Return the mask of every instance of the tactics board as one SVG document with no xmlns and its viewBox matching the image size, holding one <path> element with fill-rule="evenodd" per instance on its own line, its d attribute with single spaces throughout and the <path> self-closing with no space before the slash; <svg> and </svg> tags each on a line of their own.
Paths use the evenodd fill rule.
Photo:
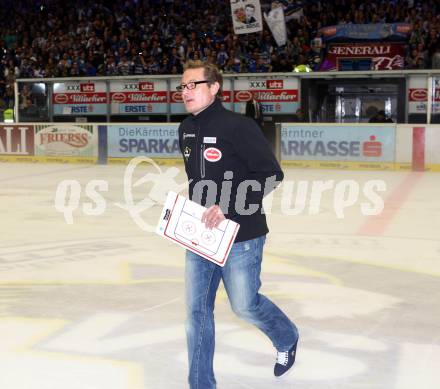
<svg viewBox="0 0 440 389">
<path fill-rule="evenodd" d="M 168 194 L 156 229 L 156 233 L 170 240 L 220 266 L 224 266 L 231 248 L 239 229 L 239 224 L 231 220 L 226 219 L 220 223 L 218 227 L 211 229 L 207 229 L 201 221 L 202 215 L 206 208 L 174 192 L 170 191 Z"/>
</svg>

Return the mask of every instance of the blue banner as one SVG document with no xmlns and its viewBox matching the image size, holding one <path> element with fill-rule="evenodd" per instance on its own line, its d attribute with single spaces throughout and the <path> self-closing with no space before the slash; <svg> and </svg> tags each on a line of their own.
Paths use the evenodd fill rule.
<svg viewBox="0 0 440 389">
<path fill-rule="evenodd" d="M 319 125 L 283 124 L 281 128 L 281 160 L 349 161 L 374 162 L 394 162 L 395 148 L 395 125 Z"/>
<path fill-rule="evenodd" d="M 331 26 L 320 29 L 323 39 L 327 41 L 334 40 L 344 41 L 359 40 L 403 40 L 407 38 L 411 30 L 410 24 L 404 23 L 394 23 L 390 24 L 386 23 L 378 23 L 374 24 L 343 24 L 335 26 Z"/>
<path fill-rule="evenodd" d="M 170 158 L 168 157 L 180 158 L 181 154 L 178 141 L 178 128 L 179 124 L 162 124 L 140 125 L 108 125 L 108 157 L 133 157 L 140 156 Z"/>
</svg>

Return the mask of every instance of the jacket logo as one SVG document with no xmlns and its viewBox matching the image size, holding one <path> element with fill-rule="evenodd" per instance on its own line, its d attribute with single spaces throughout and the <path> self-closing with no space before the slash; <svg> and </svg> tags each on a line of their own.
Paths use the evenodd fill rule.
<svg viewBox="0 0 440 389">
<path fill-rule="evenodd" d="M 212 147 L 208 148 L 204 151 L 204 157 L 207 161 L 212 162 L 216 162 L 220 160 L 222 156 L 222 154 L 220 150 L 216 148 Z"/>
<path fill-rule="evenodd" d="M 187 138 L 195 138 L 195 134 L 193 133 L 183 133 L 183 140 L 185 140 Z"/>
<path fill-rule="evenodd" d="M 183 154 L 186 161 L 189 159 L 191 152 L 191 148 L 187 147 L 185 147 Z"/>
<path fill-rule="evenodd" d="M 209 144 L 215 144 L 217 140 L 217 137 L 204 137 L 203 140 L 204 143 Z"/>
</svg>

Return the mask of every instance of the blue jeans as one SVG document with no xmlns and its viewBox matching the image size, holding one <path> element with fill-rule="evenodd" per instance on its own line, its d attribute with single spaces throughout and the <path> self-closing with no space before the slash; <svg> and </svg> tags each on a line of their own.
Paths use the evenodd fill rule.
<svg viewBox="0 0 440 389">
<path fill-rule="evenodd" d="M 278 351 L 286 351 L 297 341 L 298 335 L 297 328 L 277 306 L 264 296 L 258 293 L 261 284 L 260 277 L 263 247 L 265 242 L 265 236 L 233 244 L 226 264 L 223 268 L 189 251 L 186 254 L 186 298 L 187 320 L 186 325 L 189 368 L 189 379 L 190 389 L 216 389 L 216 382 L 213 369 L 213 360 L 215 344 L 214 304 L 219 283 L 222 278 L 233 311 L 239 317 L 256 326 L 267 335 Z"/>
</svg>

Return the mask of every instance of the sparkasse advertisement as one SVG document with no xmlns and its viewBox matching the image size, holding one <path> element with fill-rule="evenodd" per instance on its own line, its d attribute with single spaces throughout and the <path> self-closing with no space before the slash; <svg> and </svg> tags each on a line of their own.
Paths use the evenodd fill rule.
<svg viewBox="0 0 440 389">
<path fill-rule="evenodd" d="M 281 128 L 281 159 L 286 160 L 334 161 L 373 162 L 393 162 L 395 149 L 395 125 L 342 125 L 338 126 L 332 125 L 309 125 L 283 124 Z"/>
<path fill-rule="evenodd" d="M 162 124 L 140 125 L 108 125 L 108 157 L 129 157 L 142 156 L 167 158 L 172 157 L 180 158 L 180 153 L 178 137 L 178 124 Z"/>
</svg>

